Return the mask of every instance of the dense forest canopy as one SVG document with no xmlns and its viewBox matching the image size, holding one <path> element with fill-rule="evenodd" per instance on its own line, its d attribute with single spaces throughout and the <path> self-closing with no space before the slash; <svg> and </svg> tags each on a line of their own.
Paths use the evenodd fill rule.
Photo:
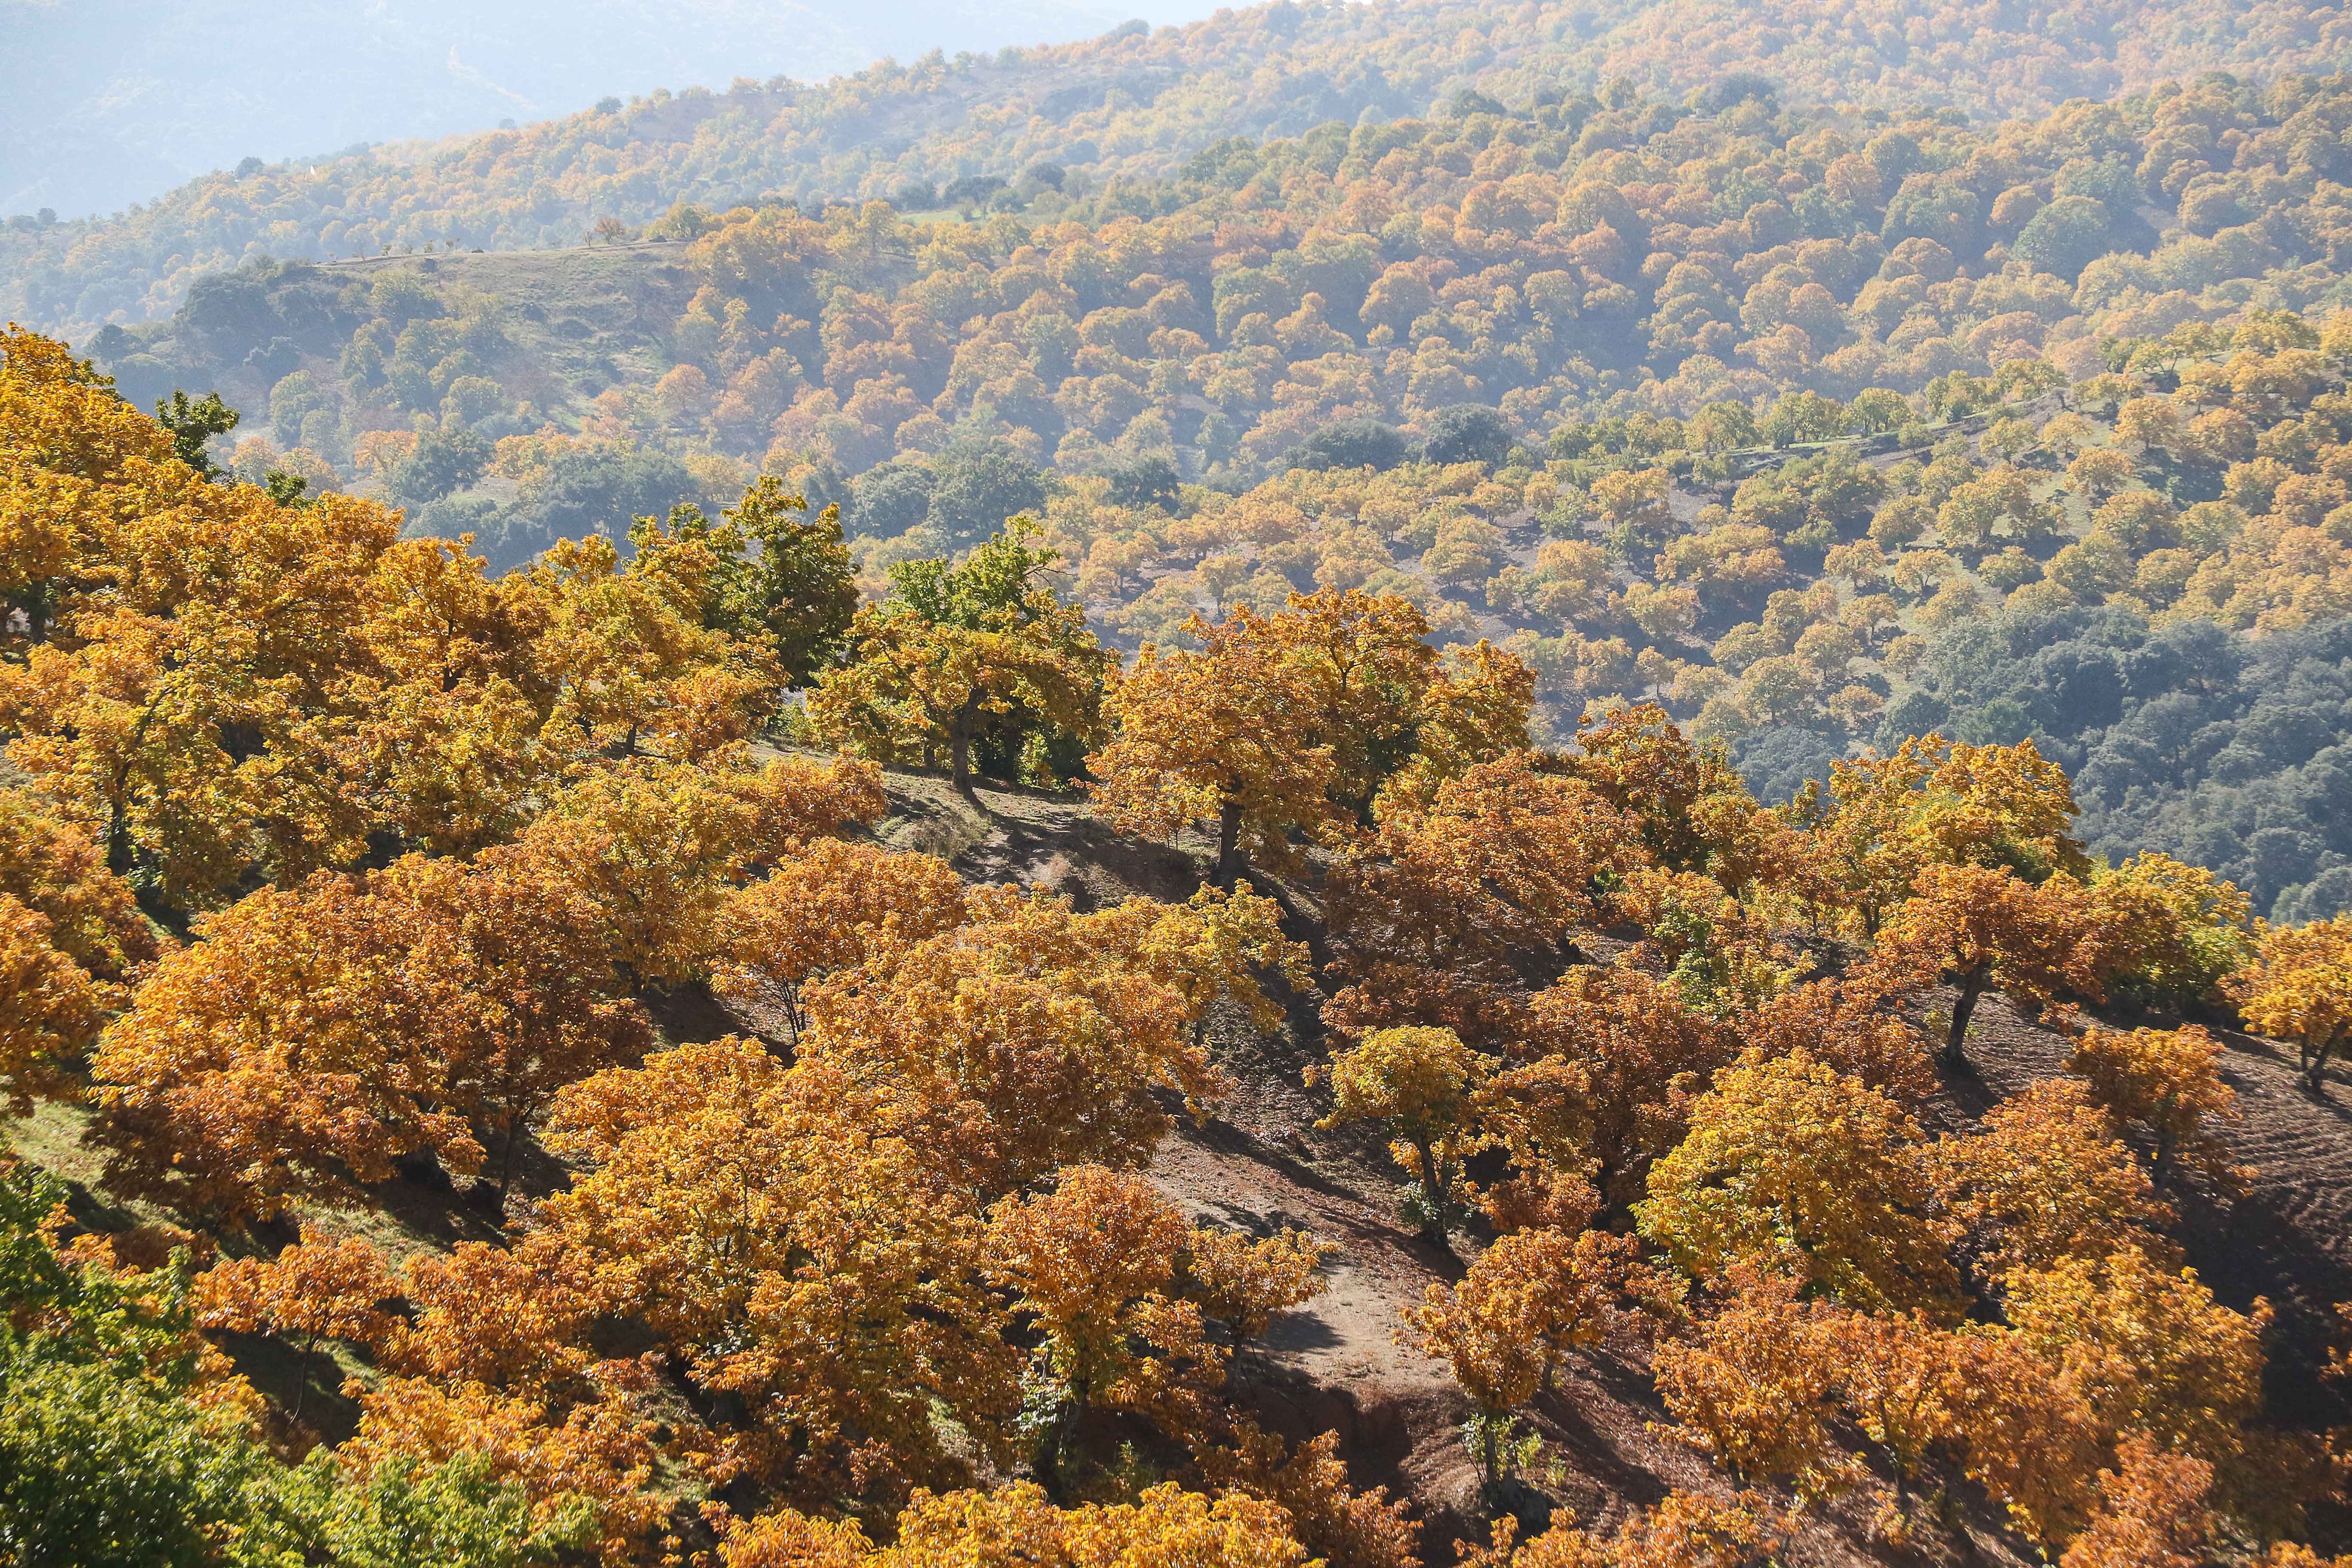
<svg viewBox="0 0 2352 1568">
<path fill-rule="evenodd" d="M 681 199 L 716 210 L 770 196 L 858 202 L 891 198 L 908 183 L 1013 182 L 1039 163 L 1078 172 L 1090 185 L 1164 179 L 1209 144 L 1236 133 L 1255 140 L 1431 114 L 1464 93 L 1513 105 L 1599 90 L 1612 79 L 1672 100 L 1765 70 L 1790 101 L 1910 112 L 1947 108 L 1969 121 L 2049 114 L 2072 97 L 2102 101 L 2212 69 L 2270 77 L 2341 68 L 2348 26 L 2338 12 L 2273 0 L 2218 0 L 2186 5 L 2099 0 L 2023 12 L 1998 5 L 1813 4 L 1760 11 L 1724 0 L 1492 5 L 1454 3 L 1298 5 L 1286 0 L 1173 28 L 1127 24 L 1093 41 L 980 56 L 915 55 L 819 86 L 739 79 L 723 92 L 698 87 L 521 127 L 440 142 L 402 143 L 202 179 L 118 217 L 43 226 L 27 216 L 0 234 L 0 312 L 79 333 L 109 319 L 163 314 L 201 274 L 258 257 L 327 257 L 429 243 L 500 248 L 581 241 L 605 216 L 639 227 Z"/>
<path fill-rule="evenodd" d="M 763 470 L 840 515 L 869 595 L 897 563 L 968 549 L 1016 512 L 1038 517 L 1100 635 L 1127 648 L 1173 635 L 1187 617 L 1324 587 L 1367 587 L 1412 598 L 1443 643 L 1489 637 L 1534 667 L 1546 721 L 1565 735 L 1589 701 L 1648 697 L 1738 750 L 1755 784 L 1780 799 L 1846 748 L 1943 724 L 1983 740 L 2034 737 L 2095 781 L 2094 845 L 2115 857 L 2157 842 L 2310 915 L 2346 907 L 2329 770 L 2344 729 L 2326 681 L 2250 644 L 2344 614 L 2343 342 L 2320 331 L 2343 301 L 2341 79 L 2209 79 L 2021 121 L 1786 110 L 1757 81 L 1675 103 L 1619 89 L 1517 107 L 1464 100 L 1438 117 L 1213 145 L 1170 178 L 1074 195 L 1042 178 L 935 209 L 677 206 L 655 243 L 569 254 L 261 266 L 207 279 L 167 323 L 92 338 L 99 360 L 141 402 L 180 384 L 223 384 L 252 416 L 217 449 L 249 481 L 276 470 L 404 504 L 412 533 L 471 537 L 494 567 L 684 501 L 716 510 Z M 2226 700 L 2123 679 L 2117 658 L 2183 616 L 2233 633 Z M 2205 760 L 2289 681 L 2298 728 L 2247 749 L 2295 777 L 2205 776 Z M 2018 668 L 1958 670 L 1959 623 L 2001 616 Z M 2105 647 L 2053 685 L 2073 613 L 2095 610 Z M 2159 722 L 2200 730 L 2199 742 L 2132 741 Z"/>
</svg>

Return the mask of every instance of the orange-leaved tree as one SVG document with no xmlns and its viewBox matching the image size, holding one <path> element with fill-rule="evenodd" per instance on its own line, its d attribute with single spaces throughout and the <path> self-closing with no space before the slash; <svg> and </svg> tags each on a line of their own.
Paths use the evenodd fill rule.
<svg viewBox="0 0 2352 1568">
<path fill-rule="evenodd" d="M 1516 1412 L 1549 1387 L 1557 1368 L 1571 1351 L 1598 1344 L 1625 1313 L 1628 1290 L 1643 1269 L 1634 1240 L 1598 1231 L 1533 1229 L 1505 1236 L 1477 1258 L 1459 1284 L 1428 1286 L 1422 1303 L 1403 1314 L 1420 1348 L 1447 1363 L 1458 1384 L 1475 1407 L 1472 1442 L 1488 1486 L 1504 1479 Z"/>
<path fill-rule="evenodd" d="M 1850 1457 L 1841 1452 L 1830 1428 L 1836 1414 L 1836 1357 L 1831 1326 L 1837 1314 L 1824 1303 L 1801 1300 L 1801 1280 L 1742 1263 L 1726 1278 L 1727 1298 L 1701 1316 L 1692 1334 L 1660 1344 L 1653 1362 L 1657 1386 L 1668 1412 L 1679 1424 L 1676 1435 L 1710 1453 L 1744 1485 L 1788 1477 L 1801 1496 L 1817 1497 L 1850 1485 L 1857 1479 Z"/>
<path fill-rule="evenodd" d="M 1056 898 L 996 889 L 971 894 L 966 922 L 904 951 L 885 953 L 812 984 L 805 993 L 810 1020 L 801 1052 L 888 1095 L 893 1117 L 929 1148 L 939 1166 L 988 1198 L 1033 1184 L 1064 1163 L 1140 1164 L 1170 1122 L 1156 1095 L 1171 1089 L 1195 1102 L 1222 1096 L 1228 1084 L 1191 1025 L 1222 992 L 1205 981 L 1230 955 L 1171 935 L 1193 930 L 1198 913 L 1141 899 L 1083 916 Z"/>
<path fill-rule="evenodd" d="M 1647 703 L 1609 710 L 1580 725 L 1578 751 L 1568 758 L 1568 766 L 1634 822 L 1651 858 L 1667 869 L 1708 872 L 1737 893 L 1759 874 L 1771 825 L 1719 746 L 1694 746 L 1658 704 Z"/>
<path fill-rule="evenodd" d="M 746 737 L 774 706 L 786 677 L 764 640 L 739 638 L 712 624 L 737 552 L 693 526 L 700 518 L 689 510 L 671 528 L 644 519 L 630 532 L 635 553 L 624 564 L 613 541 L 602 535 L 557 542 L 526 574 L 541 626 L 533 647 L 540 677 L 552 685 L 548 731 L 583 749 L 619 757 L 651 755 L 678 762 L 698 758 Z"/>
<path fill-rule="evenodd" d="M 338 1462 L 358 1475 L 475 1455 L 494 1478 L 519 1483 L 542 1521 L 587 1504 L 607 1562 L 636 1562 L 671 1505 L 650 1485 L 657 1458 L 646 1399 L 654 1385 L 642 1362 L 600 1360 L 586 1347 L 586 1329 L 599 1309 L 582 1272 L 551 1265 L 529 1241 L 520 1251 L 462 1242 L 449 1258 L 414 1257 L 397 1272 L 364 1240 L 327 1241 L 309 1231 L 272 1259 L 230 1259 L 197 1278 L 194 1300 L 199 1327 L 212 1333 L 273 1332 L 308 1345 L 326 1336 L 363 1349 L 381 1375 L 345 1389 L 361 1405 L 358 1430 L 337 1452 Z"/>
<path fill-rule="evenodd" d="M 2145 852 L 2095 875 L 2090 898 L 2105 935 L 2116 985 L 2173 1009 L 2219 999 L 2221 983 L 2244 964 L 2254 950 L 2250 899 L 2231 883 L 2158 852 Z"/>
<path fill-rule="evenodd" d="M 1148 1415 L 1172 1436 L 1189 1436 L 1203 1428 L 1207 1401 L 1223 1384 L 1227 1352 L 1210 1324 L 1218 1320 L 1235 1336 L 1263 1332 L 1272 1313 L 1320 1293 L 1315 1269 L 1331 1247 L 1288 1229 L 1259 1241 L 1192 1225 L 1172 1201 L 1141 1176 L 1084 1164 L 1064 1167 L 1051 1193 L 1003 1199 L 991 1213 L 988 1237 L 989 1268 L 1042 1335 L 1035 1372 L 1054 1393 L 1038 1458 L 1050 1471 L 1065 1464 L 1077 1423 L 1095 1407 Z"/>
<path fill-rule="evenodd" d="M 564 1090 L 551 1115 L 550 1146 L 581 1166 L 572 1188 L 547 1200 L 527 1244 L 546 1266 L 581 1278 L 598 1310 L 641 1321 L 693 1383 L 731 1407 L 704 1453 L 715 1475 L 745 1474 L 805 1505 L 900 1500 L 913 1485 L 950 1484 L 970 1474 L 968 1451 L 945 1435 L 936 1413 L 949 1410 L 987 1454 L 1002 1454 L 999 1434 L 1012 1412 L 1017 1372 L 998 1303 L 985 1285 L 982 1222 L 968 1192 L 933 1153 L 896 1135 L 877 1098 L 821 1065 L 784 1068 L 756 1044 L 725 1039 L 648 1056 L 642 1067 L 611 1069 Z"/>
<path fill-rule="evenodd" d="M 2217 1522 L 2208 1501 L 2213 1480 L 2213 1466 L 2200 1459 L 2168 1453 L 2144 1436 L 2135 1434 L 2119 1445 L 2117 1468 L 2099 1474 L 2100 1509 L 2060 1558 L 2060 1568 L 2199 1568 L 2206 1562 Z"/>
<path fill-rule="evenodd" d="M 2213 1123 L 2236 1118 L 2235 1093 L 2221 1078 L 2221 1044 L 2205 1029 L 2192 1025 L 2179 1029 L 2087 1030 L 2077 1041 L 2064 1066 L 2084 1079 L 2093 1097 L 2122 1122 L 2142 1128 L 2153 1144 L 2151 1174 L 2156 1189 L 2164 1189 L 2179 1163 L 2185 1160 L 2227 1191 L 2241 1189 L 2251 1172 L 2236 1164 Z"/>
<path fill-rule="evenodd" d="M 886 952 L 914 945 L 962 923 L 967 915 L 963 883 L 948 864 L 933 856 L 890 852 L 872 845 L 823 838 L 780 864 L 772 873 L 729 895 L 720 921 L 719 942 L 725 955 L 717 982 L 721 992 L 750 996 L 764 984 L 772 985 L 794 1043 L 808 1024 L 800 992 L 806 983 L 835 971 L 863 964 Z"/>
<path fill-rule="evenodd" d="M 1599 890 L 1605 879 L 1634 869 L 1642 857 L 1635 826 L 1585 782 L 1548 767 L 1535 752 L 1523 751 L 1472 767 L 1435 786 L 1425 807 L 1390 811 L 1373 837 L 1344 856 L 1333 870 L 1328 902 L 1339 975 L 1352 983 L 1331 1005 L 1332 1022 L 1350 1029 L 1400 1023 L 1444 1024 L 1482 1040 L 1517 1033 L 1511 1003 L 1528 967 L 1556 971 L 1584 958 L 1575 935 L 1602 920 Z"/>
<path fill-rule="evenodd" d="M 877 1551 L 855 1523 L 825 1521 L 785 1508 L 736 1526 L 721 1548 L 726 1568 L 929 1568 L 940 1563 L 1024 1563 L 1066 1564 L 1070 1568 L 1126 1568 L 1129 1564 L 1180 1563 L 1188 1568 L 1304 1568 L 1308 1552 L 1293 1535 L 1290 1516 L 1277 1503 L 1235 1491 L 1213 1497 L 1166 1483 L 1148 1489 L 1134 1504 L 1086 1504 L 1067 1510 L 1056 1508 L 1035 1483 L 1018 1481 L 993 1490 L 923 1494 L 898 1516 L 896 1542 Z"/>
<path fill-rule="evenodd" d="M 1918 875 L 1916 896 L 1899 907 L 1883 928 L 1870 964 L 1891 976 L 1909 973 L 1928 978 L 1948 976 L 1957 988 L 1942 1058 L 1948 1069 L 1966 1068 L 1965 1041 L 1975 1006 L 1990 989 L 2045 1004 L 2068 992 L 2098 996 L 2101 952 L 2091 906 L 2079 885 L 2061 876 L 2037 887 L 2008 869 L 1960 864 L 1927 866 Z"/>
<path fill-rule="evenodd" d="M 126 881 L 106 869 L 95 836 L 83 825 L 71 824 L 21 790 L 0 790 L 0 1089 L 17 1111 L 28 1110 L 31 1095 L 74 1093 L 72 1072 L 110 1011 L 121 1005 L 132 984 L 156 956 L 157 945 Z"/>
<path fill-rule="evenodd" d="M 2083 1400 L 2091 1431 L 2106 1452 L 2131 1433 L 2144 1433 L 2168 1449 L 2214 1463 L 2241 1500 L 2270 1479 L 2252 1471 L 2284 1455 L 2260 1442 L 2251 1425 L 2262 1407 L 2263 1339 L 2273 1315 L 2267 1302 L 2257 1297 L 2251 1313 L 2241 1314 L 2220 1304 L 2193 1270 L 2171 1268 L 2125 1244 L 2101 1256 L 2060 1258 L 2043 1268 L 2015 1270 L 2005 1277 L 2005 1311 L 2019 1346 Z"/>
<path fill-rule="evenodd" d="M 1418 719 L 1413 734 L 1414 755 L 1383 782 L 1373 802 L 1374 816 L 1384 819 L 1391 812 L 1425 806 L 1435 788 L 1481 764 L 1528 750 L 1531 744 L 1530 721 L 1537 676 L 1523 660 L 1482 640 L 1471 646 L 1452 647 L 1420 695 Z"/>
<path fill-rule="evenodd" d="M 499 1150 L 495 1188 L 502 1199 L 522 1140 L 561 1087 L 646 1049 L 653 1033 L 608 958 L 600 911 L 576 885 L 541 875 L 532 861 L 493 855 L 474 865 L 408 856 L 362 881 L 324 872 L 299 889 L 263 889 L 197 925 L 198 942 L 172 952 L 102 1038 L 92 1065 L 111 1167 L 130 1188 L 189 1203 L 230 1222 L 268 1217 L 291 1198 L 387 1179 L 398 1159 L 428 1151 L 461 1173 L 479 1168 L 488 1145 Z"/>
<path fill-rule="evenodd" d="M 2008 866 L 2037 884 L 2059 871 L 2080 875 L 2088 869 L 2079 845 L 2067 836 L 2077 811 L 2063 769 L 2042 757 L 2030 740 L 2012 746 L 1954 744 L 1932 734 L 1906 739 L 1890 757 L 1833 762 L 1829 792 L 1835 806 L 1816 831 L 1827 868 L 1866 936 L 1874 936 L 1890 910 L 1912 895 L 1921 869 L 1937 865 Z"/>
<path fill-rule="evenodd" d="M 447 1061 L 439 1055 L 441 976 L 410 966 L 416 923 L 404 901 L 371 896 L 348 879 L 324 873 L 298 889 L 265 889 L 196 924 L 198 941 L 168 955 L 101 1039 L 91 1062 L 111 1184 L 121 1190 L 181 1204 L 233 1225 L 272 1216 L 297 1194 L 348 1193 L 351 1184 L 386 1181 L 402 1157 L 428 1151 L 460 1173 L 478 1169 L 485 1152 L 451 1093 Z"/>
<path fill-rule="evenodd" d="M 603 926 L 605 961 L 638 988 L 672 985 L 703 976 L 719 956 L 721 918 L 730 894 L 747 879 L 849 825 L 877 820 L 884 807 L 879 772 L 871 763 L 841 757 L 824 763 L 792 756 L 757 770 L 737 764 L 733 753 L 698 767 L 642 759 L 595 771 L 551 797 L 540 816 L 512 842 L 487 852 L 484 858 L 521 874 L 571 885 L 593 902 Z"/>
<path fill-rule="evenodd" d="M 1988 1111 L 1982 1133 L 1943 1137 L 1936 1150 L 1937 1184 L 1947 1212 L 1972 1234 L 1973 1250 L 1992 1272 L 2046 1267 L 2062 1258 L 2096 1256 L 2123 1241 L 2161 1252 L 2160 1230 L 2171 1213 L 2154 1196 L 2145 1169 L 2116 1135 L 2115 1122 L 2080 1080 L 2053 1079 L 2033 1085 Z"/>
<path fill-rule="evenodd" d="M 1371 824 L 1376 815 L 1424 802 L 1441 783 L 1526 746 L 1533 676 L 1517 658 L 1483 643 L 1443 661 L 1428 643 L 1429 624 L 1408 600 L 1349 589 L 1290 595 L 1285 609 L 1265 616 L 1244 606 L 1215 626 L 1195 616 L 1183 627 L 1200 651 L 1150 647 L 1112 694 L 1116 737 L 1090 761 L 1098 810 L 1129 830 L 1170 836 L 1191 819 L 1218 822 L 1217 881 L 1228 886 L 1252 858 L 1280 869 L 1297 863 L 1288 837 L 1294 830 L 1334 839 Z"/>
<path fill-rule="evenodd" d="M 1689 1008 L 1676 985 L 1630 964 L 1577 967 L 1528 1001 L 1528 1028 L 1517 1047 L 1525 1054 L 1553 1053 L 1577 1064 L 1587 1075 L 1591 1156 L 1598 1162 L 1603 1186 L 1620 1200 L 1638 1194 L 1647 1163 L 1679 1142 L 1688 1108 L 1717 1068 L 1737 1058 L 1739 1037 L 1717 1020 Z"/>
</svg>

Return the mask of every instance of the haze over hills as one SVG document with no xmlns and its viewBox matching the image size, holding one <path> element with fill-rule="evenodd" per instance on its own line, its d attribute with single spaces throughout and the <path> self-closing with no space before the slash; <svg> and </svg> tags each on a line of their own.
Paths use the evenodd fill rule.
<svg viewBox="0 0 2352 1568">
<path fill-rule="evenodd" d="M 1095 35 L 1134 16 L 1168 22 L 1206 14 L 1206 0 L 1119 6 L 1115 0 L 892 0 L 858 5 L 839 0 L 586 0 L 583 3 L 312 0 L 263 6 L 133 5 L 123 0 L 0 0 L 0 47 L 15 63 L 0 117 L 0 214 L 52 209 L 68 217 L 115 211 L 250 156 L 270 161 L 363 142 L 438 137 L 571 113 L 603 98 L 782 76 L 807 82 L 857 71 L 881 58 L 1055 42 Z"/>
</svg>

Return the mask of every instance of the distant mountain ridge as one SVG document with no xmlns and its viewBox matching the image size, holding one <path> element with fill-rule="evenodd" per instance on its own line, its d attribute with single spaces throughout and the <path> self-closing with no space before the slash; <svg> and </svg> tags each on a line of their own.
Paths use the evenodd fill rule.
<svg viewBox="0 0 2352 1568">
<path fill-rule="evenodd" d="M 1121 6 L 1114 0 L 1024 0 L 984 5 L 963 0 L 851 5 L 837 0 L 590 0 L 559 8 L 543 4 L 460 5 L 452 0 L 301 0 L 268 7 L 194 8 L 86 0 L 65 5 L 0 0 L 0 37 L 12 55 L 41 68 L 13 72 L 9 98 L 0 105 L 0 214 L 51 207 L 72 216 L 119 210 L 253 155 L 269 161 L 355 143 L 482 132 L 506 121 L 535 121 L 582 109 L 604 97 L 779 76 L 812 82 L 858 70 L 883 58 L 1092 37 L 1138 14 L 1162 21 L 1206 12 L 1206 0 Z"/>
<path fill-rule="evenodd" d="M 1083 170 L 1093 181 L 1163 178 L 1211 142 L 1426 112 L 1466 89 L 1524 104 L 1539 91 L 1586 89 L 1621 74 L 1645 89 L 1676 92 L 1759 71 L 1792 100 L 1946 106 L 1973 116 L 2046 111 L 2059 102 L 2221 68 L 2258 76 L 2343 68 L 2352 61 L 2352 20 L 2282 0 L 2083 0 L 2016 17 L 2004 7 L 1913 1 L 1891 10 L 1848 0 L 1809 0 L 1765 16 L 1731 0 L 1571 0 L 1506 7 L 1439 0 L 1305 6 L 1284 1 L 1175 28 L 1126 25 L 1089 41 L 975 58 L 916 54 L 812 88 L 740 82 L 729 91 L 656 92 L 615 113 L 591 110 L 514 130 L 359 151 L 196 180 L 120 218 L 45 226 L 20 217 L 0 230 L 0 313 L 79 336 L 105 321 L 166 315 L 194 277 L 261 256 L 322 258 L 395 246 L 516 248 L 577 242 L 604 216 L 639 226 L 682 199 L 717 207 L 763 196 L 884 198 L 907 179 L 1010 178 L 1038 162 Z"/>
</svg>

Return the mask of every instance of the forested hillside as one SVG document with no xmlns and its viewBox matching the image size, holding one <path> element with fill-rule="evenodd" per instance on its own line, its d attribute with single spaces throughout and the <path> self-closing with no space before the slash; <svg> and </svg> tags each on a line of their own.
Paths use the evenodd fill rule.
<svg viewBox="0 0 2352 1568">
<path fill-rule="evenodd" d="M 986 217 L 760 207 L 671 215 L 672 244 L 248 271 L 209 279 L 163 331 L 100 333 L 92 347 L 136 400 L 213 378 L 254 415 L 218 451 L 249 482 L 278 469 L 404 503 L 413 532 L 472 537 L 494 568 L 685 500 L 716 510 L 762 470 L 841 515 L 870 593 L 894 563 L 969 548 L 1018 511 L 1037 516 L 1099 632 L 1126 648 L 1174 635 L 1187 616 L 1321 587 L 1370 587 L 1412 598 L 1442 643 L 1491 637 L 1530 663 L 1552 731 L 1566 735 L 1589 701 L 1649 696 L 1717 740 L 1777 799 L 1845 748 L 1944 724 L 1979 740 L 2026 736 L 2086 773 L 2095 848 L 2119 857 L 2158 844 L 2310 915 L 2344 908 L 2341 657 L 2325 626 L 2346 614 L 2345 334 L 2326 312 L 2342 298 L 2332 126 L 2352 101 L 2336 82 L 2291 81 L 2261 94 L 2221 83 L 1983 132 L 1926 119 L 1843 129 L 1748 98 L 1703 112 L 1586 101 L 1224 147 L 1118 218 L 1006 213 Z M 2188 637 L 2195 620 L 2219 639 L 2185 663 L 2140 653 Z M 2160 236 L 2145 216 L 2169 188 L 2179 210 Z M 2256 643 L 2309 630 L 2308 656 Z"/>
<path fill-rule="evenodd" d="M 957 560 L 905 560 L 863 605 L 836 528 L 764 479 L 716 521 L 687 510 L 496 575 L 366 500 L 211 473 L 197 415 L 159 426 L 47 339 L 0 340 L 0 467 L 11 611 L 0 653 L 0 1064 L 16 1114 L 0 1192 L 10 1311 L 0 1342 L 0 1533 L 29 1562 L 410 1567 L 568 1563 L 907 1568 L 950 1563 L 1412 1565 L 1672 1568 L 2063 1554 L 2066 1563 L 2322 1565 L 2338 1516 L 2326 1439 L 2340 1202 L 2315 1204 L 2352 991 L 2352 928 L 2254 924 L 2237 889 L 2162 854 L 2087 859 L 2068 774 L 2035 747 L 1920 739 L 1838 765 L 1823 797 L 1774 811 L 1653 705 L 1596 711 L 1559 748 L 1530 743 L 1535 672 L 1490 643 L 1440 653 L 1410 600 L 1346 586 L 1240 609 L 1122 668 L 1020 524 Z M 977 787 L 1008 768 L 1085 768 L 1091 788 L 1048 803 Z"/>
<path fill-rule="evenodd" d="M 1093 37 L 1137 14 L 1137 8 L 1077 0 L 998 0 L 986 5 L 932 0 L 918 5 L 811 0 L 736 5 L 719 0 L 588 0 L 558 7 L 516 2 L 488 8 L 440 0 L 387 0 L 363 7 L 314 0 L 234 9 L 87 0 L 70 6 L 16 2 L 0 10 L 0 26 L 23 69 L 0 109 L 0 214 L 55 209 L 75 219 L 146 204 L 194 177 L 339 147 L 451 135 L 576 111 L 608 97 L 746 78 L 811 82 L 856 71 L 881 58 Z M 258 60 L 300 60 L 265 84 L 253 79 Z M 1202 15 L 1209 7 L 1143 6 L 1160 21 Z"/>
</svg>

